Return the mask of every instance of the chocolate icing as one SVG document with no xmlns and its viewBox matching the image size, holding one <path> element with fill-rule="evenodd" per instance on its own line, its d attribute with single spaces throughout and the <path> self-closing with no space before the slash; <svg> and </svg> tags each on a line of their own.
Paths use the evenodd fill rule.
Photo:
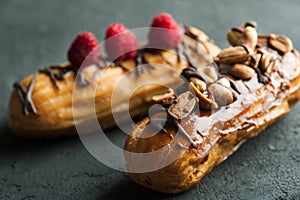
<svg viewBox="0 0 300 200">
<path fill-rule="evenodd" d="M 233 118 L 226 123 L 224 123 L 224 127 L 218 129 L 219 133 L 223 134 L 228 134 L 237 130 L 244 128 L 245 125 L 249 126 L 249 129 L 252 126 L 257 126 L 257 122 L 255 120 L 255 115 L 252 121 L 250 119 L 251 117 L 246 118 L 245 113 L 248 112 L 247 107 L 256 101 L 261 102 L 261 108 L 258 108 L 256 115 L 261 114 L 267 112 L 271 108 L 276 105 L 280 105 L 282 101 L 285 97 L 288 92 L 284 87 L 276 87 L 272 86 L 272 82 L 268 85 L 273 87 L 264 87 L 257 90 L 254 90 L 255 87 L 259 87 L 259 83 L 255 81 L 256 77 L 253 77 L 251 85 L 249 80 L 245 84 L 252 92 L 254 96 L 248 97 L 246 97 L 250 94 L 244 95 L 239 95 L 237 101 L 231 105 L 228 109 L 232 109 L 232 115 L 230 115 L 225 118 L 219 119 L 216 114 L 210 116 L 211 122 L 206 124 L 206 132 L 209 133 L 212 128 L 217 121 L 221 121 L 226 119 L 230 119 L 230 116 L 233 116 L 239 112 L 244 111 L 235 118 Z M 287 81 L 286 77 L 281 79 L 275 79 L 281 84 Z M 274 72 L 272 76 L 278 76 L 278 72 Z M 219 120 L 213 120 L 212 116 L 216 118 Z M 200 126 L 196 126 L 195 129 L 201 128 Z M 201 119 L 195 116 L 197 120 Z M 254 97 L 257 95 L 259 97 Z M 258 99 L 255 98 L 260 98 Z"/>
<path fill-rule="evenodd" d="M 257 74 L 258 79 L 260 83 L 266 84 L 270 81 L 268 77 L 263 74 L 260 69 L 261 68 L 255 68 L 255 71 Z"/>
<path fill-rule="evenodd" d="M 234 132 L 241 129 L 251 130 L 253 128 L 265 122 L 259 121 L 257 117 L 263 114 L 272 115 L 266 113 L 275 106 L 280 105 L 289 93 L 290 85 L 291 80 L 300 73 L 299 65 L 300 65 L 298 52 L 295 50 L 284 55 L 279 54 L 278 52 L 268 46 L 267 37 L 260 37 L 260 43 L 256 47 L 256 51 L 270 53 L 276 56 L 277 61 L 279 62 L 278 66 L 274 67 L 274 63 L 270 63 L 272 70 L 270 74 L 263 72 L 260 65 L 255 69 L 257 76 L 253 76 L 250 80 L 237 80 L 225 73 L 226 76 L 222 75 L 229 80 L 231 89 L 235 91 L 236 98 L 234 102 L 227 106 L 219 108 L 219 110 L 212 110 L 203 116 L 201 108 L 199 112 L 194 112 L 184 119 L 178 120 L 170 116 L 173 122 L 167 121 L 171 127 L 174 123 L 179 131 L 178 133 L 184 135 L 192 147 L 188 150 L 196 149 L 197 155 L 204 158 L 207 154 L 209 150 L 220 137 Z M 196 77 L 202 80 L 204 79 L 197 73 L 195 66 L 191 65 L 189 67 L 183 70 L 182 75 L 188 79 L 192 77 Z M 268 116 L 265 118 L 270 118 L 275 116 Z M 252 106 L 254 103 L 256 107 Z"/>
<path fill-rule="evenodd" d="M 175 124 L 177 127 L 180 134 L 181 134 L 188 139 L 191 144 L 194 148 L 197 148 L 198 147 L 198 143 L 193 140 L 189 133 L 186 132 L 186 131 L 182 126 L 177 120 L 174 120 Z"/>
</svg>

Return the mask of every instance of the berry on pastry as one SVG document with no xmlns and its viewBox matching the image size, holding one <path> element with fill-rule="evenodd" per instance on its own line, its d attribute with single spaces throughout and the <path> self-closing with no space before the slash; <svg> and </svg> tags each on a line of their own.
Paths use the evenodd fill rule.
<svg viewBox="0 0 300 200">
<path fill-rule="evenodd" d="M 118 61 L 133 58 L 136 56 L 138 47 L 138 42 L 136 37 L 132 31 L 131 31 L 121 23 L 114 23 L 107 27 L 105 42 L 105 49 L 107 54 L 110 59 L 115 60 L 117 59 Z"/>
<path fill-rule="evenodd" d="M 77 36 L 72 43 L 68 51 L 67 56 L 72 65 L 77 68 L 84 64 L 84 66 L 88 66 L 94 64 L 98 62 L 101 54 L 99 43 L 93 33 L 89 32 L 84 32 L 77 35 Z"/>
<path fill-rule="evenodd" d="M 151 26 L 149 34 L 149 42 L 150 46 L 152 46 L 156 48 L 167 49 L 173 48 L 177 46 L 181 41 L 182 39 L 182 34 L 180 30 L 180 28 L 178 24 L 169 13 L 163 13 L 159 14 L 154 17 L 150 26 Z"/>
</svg>

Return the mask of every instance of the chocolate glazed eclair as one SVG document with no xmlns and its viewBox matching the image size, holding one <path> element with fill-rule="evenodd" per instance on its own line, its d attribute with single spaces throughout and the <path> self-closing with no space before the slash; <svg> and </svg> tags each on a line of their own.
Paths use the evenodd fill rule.
<svg viewBox="0 0 300 200">
<path fill-rule="evenodd" d="M 127 139 L 124 147 L 126 160 L 130 178 L 135 182 L 149 188 L 166 193 L 178 193 L 189 189 L 196 184 L 208 173 L 231 154 L 246 140 L 256 136 L 269 125 L 276 120 L 289 112 L 291 107 L 300 100 L 300 57 L 298 52 L 294 49 L 291 41 L 287 37 L 273 34 L 259 37 L 256 32 L 256 23 L 248 22 L 229 31 L 227 35 L 231 47 L 220 52 L 214 59 L 215 63 L 205 66 L 189 67 L 183 71 L 183 75 L 190 81 L 189 90 L 176 96 L 172 92 L 167 95 L 154 97 L 155 102 L 170 102 L 164 105 L 165 109 L 140 121 Z M 137 164 L 135 157 L 125 152 L 145 153 L 154 152 L 168 145 L 157 157 L 156 162 L 161 163 L 175 152 L 177 157 L 174 162 L 157 170 L 140 173 L 134 173 L 134 168 Z M 156 134 L 150 137 L 145 136 L 154 134 L 152 128 L 147 126 L 151 121 L 159 123 L 163 113 L 167 113 L 167 119 L 165 124 L 160 124 L 163 128 Z"/>
<path fill-rule="evenodd" d="M 177 46 L 172 49 L 165 50 L 153 49 L 148 49 L 146 45 L 139 49 L 137 55 L 133 58 L 115 62 L 102 58 L 96 63 L 86 67 L 78 73 L 75 69 L 71 62 L 56 66 L 50 66 L 14 84 L 14 90 L 11 95 L 9 109 L 9 125 L 12 132 L 19 136 L 33 138 L 54 138 L 64 136 L 76 135 L 74 116 L 73 104 L 81 105 L 77 109 L 78 119 L 76 123 L 84 123 L 90 119 L 95 113 L 103 129 L 113 128 L 116 125 L 112 114 L 111 102 L 112 94 L 118 82 L 129 70 L 134 69 L 135 73 L 131 74 L 132 78 L 130 82 L 132 84 L 139 82 L 147 74 L 156 77 L 160 82 L 170 86 L 178 84 L 179 78 L 175 73 L 163 74 L 161 70 L 157 70 L 157 65 L 164 66 L 180 73 L 186 68 L 190 66 L 191 59 L 196 60 L 197 64 L 202 65 L 210 63 L 220 50 L 209 38 L 206 34 L 196 28 L 187 26 L 182 26 L 182 40 Z M 142 114 L 148 110 L 152 103 L 152 96 L 163 93 L 167 90 L 164 86 L 152 84 L 154 85 L 141 88 L 132 95 L 129 106 L 131 116 L 135 117 Z M 119 101 L 121 105 L 116 115 L 122 116 L 123 112 L 128 111 L 128 106 L 123 106 L 128 97 L 120 97 Z M 95 101 L 95 108 L 91 110 L 84 109 L 85 102 Z M 77 91 L 78 95 L 74 99 L 72 95 L 77 75 L 79 74 Z M 88 87 L 96 87 L 96 90 L 91 92 Z M 123 85 L 125 91 L 128 86 Z M 142 64 L 144 67 L 136 67 Z M 102 79 L 96 79 L 99 75 Z M 124 117 L 124 122 L 128 119 Z"/>
</svg>

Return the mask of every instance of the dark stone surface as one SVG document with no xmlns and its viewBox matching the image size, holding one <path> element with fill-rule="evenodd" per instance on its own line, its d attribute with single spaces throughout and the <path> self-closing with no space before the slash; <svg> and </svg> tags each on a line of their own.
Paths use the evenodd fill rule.
<svg viewBox="0 0 300 200">
<path fill-rule="evenodd" d="M 178 0 L 166 1 L 132 0 L 128 1 L 82 0 L 65 1 L 57 0 L 46 1 L 30 0 L 1 0 L 0 13 L 0 61 L 1 69 L 0 128 L 0 199 L 142 199 L 300 199 L 300 105 L 296 106 L 292 112 L 277 122 L 255 139 L 248 141 L 233 155 L 228 160 L 217 167 L 196 186 L 189 191 L 178 195 L 167 195 L 154 192 L 143 188 L 131 182 L 125 173 L 118 172 L 103 165 L 94 159 L 83 146 L 78 138 L 71 138 L 48 141 L 32 141 L 20 139 L 11 135 L 7 127 L 7 107 L 13 82 L 35 72 L 39 67 L 64 62 L 69 44 L 77 33 L 86 30 L 93 31 L 99 38 L 103 38 L 105 28 L 109 23 L 120 21 L 132 28 L 147 26 L 150 22 L 153 15 L 163 11 L 171 12 L 179 21 L 199 27 L 209 34 L 217 43 L 223 47 L 227 46 L 225 35 L 227 29 L 250 19 L 259 22 L 258 32 L 263 33 L 273 32 L 287 35 L 293 40 L 296 48 L 300 49 L 300 28 L 299 24 L 300 14 L 300 4 L 298 0 L 284 1 L 275 0 L 245 1 L 237 1 L 231 0 L 221 1 L 213 0 L 209 1 L 201 0 L 186 1 Z M 122 139 L 118 135 L 118 130 L 113 130 L 110 134 L 122 144 Z"/>
</svg>

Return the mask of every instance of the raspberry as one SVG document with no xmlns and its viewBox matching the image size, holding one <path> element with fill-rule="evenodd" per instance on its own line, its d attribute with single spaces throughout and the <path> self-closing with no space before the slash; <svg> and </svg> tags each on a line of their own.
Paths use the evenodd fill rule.
<svg viewBox="0 0 300 200">
<path fill-rule="evenodd" d="M 99 43 L 95 37 L 93 33 L 88 32 L 84 32 L 77 35 L 70 47 L 67 54 L 68 59 L 72 64 L 74 67 L 78 68 L 83 64 L 84 67 L 87 66 L 94 64 L 99 60 L 101 52 L 100 49 Z"/>
<path fill-rule="evenodd" d="M 155 28 L 151 28 L 148 37 L 149 35 L 149 43 L 151 47 L 164 49 L 168 49 L 176 47 L 181 41 L 182 39 L 182 35 L 178 24 L 177 23 L 170 14 L 166 13 L 162 13 L 155 16 L 152 21 L 151 27 L 157 27 Z"/>
<path fill-rule="evenodd" d="M 106 52 L 109 58 L 112 59 L 117 59 L 118 61 L 126 59 L 133 58 L 136 56 L 138 47 L 138 42 L 136 37 L 133 32 L 132 32 L 121 23 L 113 23 L 107 28 L 105 40 L 105 46 Z"/>
</svg>

